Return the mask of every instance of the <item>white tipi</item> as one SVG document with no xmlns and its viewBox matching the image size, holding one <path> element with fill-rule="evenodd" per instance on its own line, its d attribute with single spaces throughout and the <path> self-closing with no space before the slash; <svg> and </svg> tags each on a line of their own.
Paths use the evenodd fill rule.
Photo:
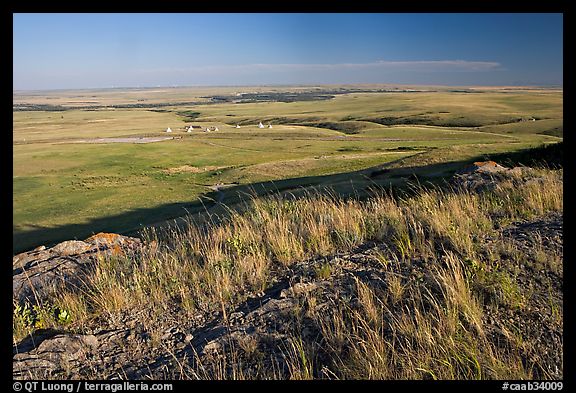
<svg viewBox="0 0 576 393">
<path fill-rule="evenodd" d="M 271 129 L 272 127 L 271 123 L 270 125 L 269 123 L 268 128 Z"/>
<path fill-rule="evenodd" d="M 258 126 L 258 128 L 264 128 L 264 126 L 261 121 Z"/>
<path fill-rule="evenodd" d="M 235 128 L 238 128 L 236 129 L 240 128 L 240 125 L 237 124 Z"/>
<path fill-rule="evenodd" d="M 166 130 L 167 133 L 171 133 L 172 131 L 170 127 L 169 126 Z"/>
</svg>

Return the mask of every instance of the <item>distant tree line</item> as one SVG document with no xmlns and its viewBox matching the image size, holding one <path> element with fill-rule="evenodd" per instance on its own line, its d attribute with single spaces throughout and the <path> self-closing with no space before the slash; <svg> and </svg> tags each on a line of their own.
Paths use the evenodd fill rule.
<svg viewBox="0 0 576 393">
<path fill-rule="evenodd" d="M 301 92 L 273 92 L 251 93 L 244 93 L 240 95 L 228 95 L 206 96 L 201 98 L 210 99 L 213 103 L 232 102 L 238 103 L 261 102 L 287 102 L 306 101 L 327 100 L 332 99 L 336 95 L 355 93 L 394 92 L 422 92 L 419 90 L 407 90 L 395 89 L 340 89 L 324 90 Z"/>
<path fill-rule="evenodd" d="M 306 101 L 327 100 L 332 99 L 336 95 L 354 93 L 379 92 L 422 92 L 419 90 L 405 90 L 395 88 L 391 89 L 342 89 L 322 90 L 302 92 L 278 92 L 244 93 L 239 96 L 235 95 L 220 95 L 200 97 L 209 99 L 209 102 L 188 101 L 184 102 L 148 103 L 119 104 L 107 105 L 67 106 L 47 104 L 37 104 L 23 103 L 13 104 L 13 111 L 56 111 L 79 110 L 116 109 L 147 108 L 157 108 L 173 106 L 179 106 L 202 105 L 229 102 L 245 103 L 250 102 L 287 102 Z"/>
<path fill-rule="evenodd" d="M 113 109 L 147 108 L 155 108 L 173 106 L 184 106 L 206 104 L 206 102 L 189 101 L 187 102 L 159 103 L 142 103 L 126 104 L 104 105 L 74 106 L 66 106 L 46 104 L 30 104 L 26 103 L 16 104 L 13 105 L 13 111 L 56 111 L 79 110 Z"/>
</svg>

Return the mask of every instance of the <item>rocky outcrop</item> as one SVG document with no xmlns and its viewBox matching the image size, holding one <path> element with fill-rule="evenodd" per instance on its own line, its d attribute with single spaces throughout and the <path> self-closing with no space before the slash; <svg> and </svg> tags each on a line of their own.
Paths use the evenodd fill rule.
<svg viewBox="0 0 576 393">
<path fill-rule="evenodd" d="M 21 350 L 28 345 L 29 350 L 22 353 L 13 353 L 14 365 L 13 374 L 15 378 L 30 378 L 34 379 L 41 378 L 48 378 L 58 372 L 62 373 L 67 369 L 82 370 L 82 366 L 89 359 L 91 352 L 98 348 L 98 340 L 95 335 L 66 334 L 56 334 L 51 337 L 46 339 L 42 339 L 42 335 L 37 335 L 36 340 L 36 345 L 34 346 L 29 343 L 23 344 Z M 44 335 L 48 335 L 45 331 Z"/>
<path fill-rule="evenodd" d="M 248 298 L 229 312 L 201 312 L 185 315 L 176 304 L 169 306 L 170 312 L 160 311 L 161 316 L 148 314 L 154 310 L 125 310 L 115 313 L 112 321 L 97 321 L 79 331 L 39 330 L 13 346 L 13 378 L 18 379 L 66 378 L 71 379 L 185 379 L 210 378 L 230 371 L 219 368 L 232 352 L 241 357 L 235 361 L 242 364 L 244 378 L 262 377 L 264 370 L 274 370 L 275 375 L 288 375 L 284 356 L 296 329 L 302 340 L 315 343 L 322 342 L 321 328 L 307 314 L 330 316 L 340 304 L 353 309 L 359 305 L 355 289 L 357 281 L 386 294 L 392 278 L 402 278 L 402 285 L 408 288 L 423 285 L 432 292 L 437 284 L 426 262 L 417 258 L 400 263 L 384 262 L 392 260 L 390 248 L 382 243 L 366 243 L 353 251 L 299 262 L 274 279 L 274 283 L 264 291 Z M 562 329 L 563 278 L 561 268 L 552 269 L 547 261 L 515 259 L 514 254 L 498 248 L 505 241 L 528 257 L 539 246 L 542 255 L 563 255 L 563 217 L 558 212 L 526 221 L 516 222 L 498 229 L 496 233 L 479 240 L 488 260 L 493 252 L 502 253 L 502 272 L 513 278 L 510 287 L 526 295 L 520 307 L 499 306 L 484 309 L 482 320 L 486 334 L 497 345 L 505 347 L 517 331 L 526 341 L 525 358 L 546 367 L 535 371 L 535 378 L 563 378 Z M 50 248 L 41 247 L 15 256 L 13 260 L 14 299 L 21 302 L 39 303 L 61 287 L 86 285 L 86 277 L 101 257 L 136 253 L 145 246 L 139 239 L 112 234 L 100 233 L 82 241 L 67 241 Z M 475 163 L 455 176 L 455 183 L 472 188 L 489 187 L 501 176 L 531 176 L 529 168 L 507 169 L 493 162 Z M 329 274 L 319 274 L 319 265 L 329 265 Z M 197 374 L 198 370 L 205 370 L 206 375 Z"/>
<path fill-rule="evenodd" d="M 522 176 L 530 172 L 531 168 L 525 167 L 521 167 L 507 168 L 493 161 L 479 161 L 467 166 L 455 173 L 454 177 L 452 179 L 453 184 L 466 189 L 478 191 L 493 189 L 502 178 L 513 176 Z"/>
<path fill-rule="evenodd" d="M 459 171 L 458 174 L 482 173 L 496 173 L 508 170 L 508 168 L 504 167 L 493 161 L 478 161 L 480 162 L 475 162 Z"/>
<path fill-rule="evenodd" d="M 118 255 L 136 252 L 141 246 L 141 239 L 108 233 L 98 233 L 83 241 L 73 240 L 62 242 L 50 248 L 41 246 L 32 251 L 22 253 L 13 257 L 13 298 L 20 303 L 38 304 L 45 300 L 48 296 L 63 287 L 72 287 L 80 285 L 89 270 L 93 268 L 98 259 L 111 255 Z"/>
<path fill-rule="evenodd" d="M 84 334 L 51 330 L 35 332 L 32 336 L 13 346 L 13 378 L 18 379 L 60 378 L 79 379 L 95 378 L 102 379 L 174 379 L 202 377 L 187 373 L 190 367 L 185 362 L 202 362 L 209 373 L 215 371 L 210 369 L 235 348 L 240 348 L 247 366 L 247 377 L 252 371 L 255 375 L 263 368 L 286 367 L 282 351 L 294 330 L 294 317 L 301 314 L 309 296 L 318 297 L 318 303 L 313 306 L 316 311 L 330 315 L 330 310 L 342 296 L 352 297 L 352 290 L 358 277 L 380 286 L 384 282 L 377 277 L 379 269 L 373 253 L 380 252 L 378 248 L 364 246 L 355 254 L 346 254 L 329 258 L 336 263 L 330 279 L 318 278 L 315 266 L 326 259 L 302 261 L 293 268 L 293 273 L 281 279 L 265 291 L 240 304 L 229 314 L 216 313 L 200 314 L 188 319 L 167 319 L 163 328 L 155 327 L 161 333 L 154 339 L 143 323 L 144 315 L 124 314 L 116 327 Z M 311 339 L 318 334 L 318 327 L 306 324 L 301 332 L 303 339 Z"/>
<path fill-rule="evenodd" d="M 390 275 L 406 278 L 405 285 L 424 285 L 434 291 L 435 281 L 426 262 L 414 260 L 391 265 L 392 269 L 382 267 L 381 256 L 390 251 L 384 244 L 364 244 L 353 252 L 299 262 L 287 274 L 266 290 L 240 304 L 230 313 L 202 313 L 190 318 L 182 318 L 177 315 L 165 320 L 162 327 L 155 326 L 154 333 L 142 322 L 149 317 L 144 314 L 121 314 L 116 326 L 86 331 L 82 334 L 72 332 L 40 331 L 13 347 L 13 378 L 18 379 L 60 378 L 79 379 L 180 379 L 213 378 L 223 360 L 236 350 L 245 377 L 261 376 L 264 370 L 273 370 L 280 375 L 287 374 L 284 356 L 296 328 L 303 341 L 320 342 L 322 336 L 318 325 L 305 315 L 310 312 L 330 318 L 335 307 L 345 298 L 349 307 L 357 307 L 358 298 L 354 291 L 357 280 L 386 294 Z M 517 285 L 528 293 L 534 293 L 521 309 L 503 307 L 486 309 L 483 316 L 485 333 L 503 346 L 509 339 L 513 326 L 533 345 L 527 351 L 528 356 L 541 358 L 548 367 L 540 377 L 562 379 L 562 325 L 550 322 L 554 318 L 549 304 L 562 305 L 562 277 L 553 275 L 546 271 L 534 270 L 532 262 L 509 267 L 516 270 Z M 562 236 L 562 215 L 555 213 L 548 216 L 524 222 L 519 222 L 500 230 L 498 234 L 485 240 L 487 247 L 496 242 L 501 242 L 503 237 L 509 241 L 521 243 L 533 238 L 545 238 L 546 251 L 561 252 Z M 318 264 L 329 264 L 331 270 L 329 277 L 317 275 Z M 191 364 L 201 364 L 207 375 L 194 374 Z"/>
</svg>

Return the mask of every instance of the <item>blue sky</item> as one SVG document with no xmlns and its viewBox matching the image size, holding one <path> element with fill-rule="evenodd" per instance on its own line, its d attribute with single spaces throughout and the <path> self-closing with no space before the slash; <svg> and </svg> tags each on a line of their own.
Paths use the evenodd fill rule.
<svg viewBox="0 0 576 393">
<path fill-rule="evenodd" d="M 13 90 L 164 86 L 354 83 L 474 85 L 561 85 L 563 81 L 563 14 L 557 14 L 317 14 L 13 14 Z"/>
</svg>

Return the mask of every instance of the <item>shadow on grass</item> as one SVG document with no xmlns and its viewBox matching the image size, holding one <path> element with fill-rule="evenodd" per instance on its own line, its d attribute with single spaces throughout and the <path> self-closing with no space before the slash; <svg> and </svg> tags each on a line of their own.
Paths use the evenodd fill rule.
<svg viewBox="0 0 576 393">
<path fill-rule="evenodd" d="M 488 158 L 501 164 L 510 167 L 522 165 L 527 166 L 544 166 L 553 169 L 558 169 L 563 167 L 563 142 L 556 143 L 550 144 L 530 149 L 525 149 L 510 153 L 501 153 L 488 155 Z"/>
<path fill-rule="evenodd" d="M 196 201 L 187 203 L 171 203 L 149 208 L 136 209 L 119 214 L 95 219 L 82 224 L 71 224 L 50 228 L 40 228 L 13 233 L 13 254 L 28 250 L 42 244 L 48 247 L 65 240 L 76 239 L 84 239 L 98 232 L 113 232 L 128 235 L 137 235 L 140 229 L 163 221 L 167 221 L 190 214 L 195 215 L 208 212 L 220 215 L 229 211 L 225 206 L 241 205 L 252 197 L 279 194 L 288 194 L 292 197 L 298 198 L 316 192 L 330 192 L 342 197 L 363 199 L 382 189 L 403 194 L 411 190 L 410 184 L 418 183 L 422 185 L 440 185 L 458 170 L 472 162 L 482 160 L 494 160 L 507 166 L 522 165 L 542 165 L 552 168 L 562 168 L 563 152 L 563 143 L 522 150 L 512 153 L 486 154 L 464 160 L 409 167 L 389 168 L 395 161 L 358 171 L 319 176 L 294 178 L 277 181 L 270 181 L 234 186 L 221 191 L 209 192 Z"/>
</svg>

